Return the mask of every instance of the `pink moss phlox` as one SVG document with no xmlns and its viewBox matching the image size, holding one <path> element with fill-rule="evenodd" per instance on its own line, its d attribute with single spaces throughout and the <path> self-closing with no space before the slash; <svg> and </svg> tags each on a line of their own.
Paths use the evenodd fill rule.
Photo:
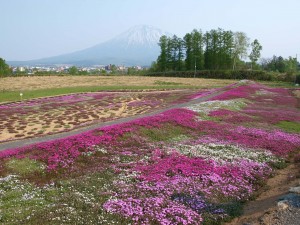
<svg viewBox="0 0 300 225">
<path fill-rule="evenodd" d="M 154 164 L 144 165 L 139 165 L 134 169 L 141 172 L 140 179 L 147 181 L 158 181 L 172 179 L 172 177 L 179 175 L 186 177 L 200 177 L 211 174 L 215 174 L 221 177 L 242 177 L 245 172 L 244 169 L 240 169 L 246 164 L 252 164 L 251 168 L 258 167 L 262 164 L 256 164 L 252 162 L 244 161 L 240 161 L 238 166 L 234 166 L 230 164 L 226 165 L 219 165 L 212 161 L 208 161 L 201 158 L 190 158 L 175 152 L 170 155 L 164 156 L 160 151 L 155 151 L 153 156 L 151 160 L 155 159 Z M 247 174 L 247 177 L 250 177 L 250 174 Z"/>
<path fill-rule="evenodd" d="M 128 218 L 132 218 L 138 224 L 149 223 L 148 219 L 163 224 L 179 224 L 193 224 L 200 219 L 197 209 L 192 205 L 185 205 L 181 202 L 176 201 L 172 196 L 183 193 L 196 199 L 200 192 L 208 199 L 236 199 L 234 200 L 248 199 L 256 188 L 256 181 L 263 180 L 271 174 L 272 170 L 267 164 L 254 162 L 245 160 L 241 160 L 233 164 L 220 165 L 212 161 L 206 161 L 200 158 L 189 158 L 174 152 L 170 156 L 156 148 L 148 164 L 142 163 L 133 168 L 133 171 L 139 171 L 141 181 L 133 183 L 125 183 L 121 181 L 116 181 L 116 186 L 119 190 L 115 196 L 117 199 L 108 200 L 104 205 L 105 209 L 110 212 L 122 215 Z M 205 207 L 205 202 L 201 201 L 201 208 Z M 166 214 L 168 218 L 174 218 L 170 221 L 166 220 Z M 187 220 L 189 214 L 190 220 Z M 176 208 L 172 207 L 176 204 Z"/>
<path fill-rule="evenodd" d="M 187 109 L 171 109 L 160 114 L 153 116 L 140 119 L 133 121 L 133 124 L 138 126 L 147 127 L 159 127 L 164 123 L 172 123 L 176 125 L 179 125 L 190 128 L 197 128 L 196 118 L 197 114 L 197 113 Z"/>
<path fill-rule="evenodd" d="M 212 94 L 213 93 L 221 89 L 222 88 L 216 88 L 214 89 L 202 90 L 190 96 L 190 99 L 196 99 L 200 98 L 205 97 Z"/>
<path fill-rule="evenodd" d="M 172 201 L 162 197 L 136 198 L 130 197 L 126 199 L 108 200 L 103 206 L 108 212 L 120 214 L 124 216 L 133 220 L 135 224 L 152 224 L 152 223 L 164 225 L 177 224 L 187 225 L 192 224 L 201 224 L 203 218 L 198 213 L 175 201 Z"/>
<path fill-rule="evenodd" d="M 222 119 L 222 121 L 230 123 L 238 124 L 247 122 L 251 122 L 255 120 L 254 118 L 247 115 L 243 114 L 239 111 L 233 111 L 225 109 L 218 109 L 220 110 L 211 111 L 209 114 L 209 116 L 213 117 L 217 117 Z"/>
<path fill-rule="evenodd" d="M 251 104 L 246 108 L 242 110 L 242 112 L 250 116 L 258 117 L 255 119 L 266 123 L 275 124 L 281 121 L 289 121 L 300 122 L 300 115 L 299 110 L 294 109 L 285 109 L 287 108 L 281 109 L 275 109 L 269 110 L 271 109 L 267 107 L 263 107 L 256 104 Z"/>
<path fill-rule="evenodd" d="M 61 167 L 64 168 L 71 166 L 75 162 L 76 158 L 80 156 L 83 151 L 90 151 L 90 148 L 95 145 L 102 145 L 108 147 L 117 145 L 116 140 L 121 136 L 136 129 L 138 126 L 147 127 L 158 127 L 165 123 L 172 123 L 183 126 L 193 128 L 197 125 L 194 121 L 196 113 L 189 110 L 173 109 L 157 115 L 136 120 L 131 122 L 109 126 L 80 134 L 57 140 L 40 143 L 23 148 L 12 149 L 0 152 L 0 158 L 9 157 L 16 155 L 21 156 L 32 150 L 39 150 L 33 157 L 39 160 L 42 160 L 46 162 L 49 170 L 54 170 Z"/>
<path fill-rule="evenodd" d="M 269 131 L 261 129 L 253 128 L 248 128 L 240 126 L 238 127 L 228 124 L 222 124 L 211 121 L 201 121 L 199 126 L 201 131 L 205 133 L 205 136 L 223 141 L 237 144 L 241 144 L 248 147 L 255 148 L 260 148 L 269 150 L 275 154 L 281 156 L 285 156 L 289 153 L 299 148 L 300 142 L 300 135 L 287 133 L 277 130 L 273 131 Z"/>
<path fill-rule="evenodd" d="M 121 125 L 116 125 L 102 128 L 65 138 L 62 139 L 35 144 L 27 147 L 12 149 L 0 152 L 0 158 L 10 157 L 15 155 L 19 157 L 33 150 L 37 150 L 39 151 L 34 151 L 34 155 L 30 156 L 36 159 L 41 160 L 46 162 L 49 170 L 54 170 L 60 168 L 66 168 L 72 165 L 75 161 L 81 154 L 81 152 L 89 151 L 93 150 L 89 148 L 100 144 L 109 146 L 113 144 L 116 139 L 123 134 L 132 130 L 132 128 L 128 127 L 127 124 L 119 124 Z M 101 132 L 101 135 L 97 135 L 96 132 Z"/>
<path fill-rule="evenodd" d="M 258 85 L 259 84 L 251 84 L 249 85 L 245 85 L 239 86 L 223 93 L 223 94 L 217 96 L 210 99 L 211 100 L 227 100 L 237 98 L 249 98 L 249 96 L 254 94 L 256 92 Z"/>
</svg>

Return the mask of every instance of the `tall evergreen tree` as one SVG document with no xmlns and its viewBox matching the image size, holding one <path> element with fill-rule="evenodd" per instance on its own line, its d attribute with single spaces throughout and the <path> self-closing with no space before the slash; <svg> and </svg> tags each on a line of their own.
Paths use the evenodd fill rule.
<svg viewBox="0 0 300 225">
<path fill-rule="evenodd" d="M 190 33 L 186 34 L 183 39 L 179 38 L 175 35 L 171 38 L 165 36 L 161 37 L 159 44 L 161 52 L 158 58 L 156 67 L 160 71 L 166 71 L 171 70 L 182 71 L 183 69 L 190 70 L 198 69 L 199 70 L 206 69 L 210 70 L 229 69 L 236 69 L 237 65 L 243 58 L 247 56 L 247 52 L 249 45 L 249 39 L 243 31 L 234 33 L 231 31 L 226 31 L 220 28 L 216 29 L 213 29 L 203 34 L 201 30 L 194 30 Z M 253 46 L 256 46 L 255 50 L 250 56 L 254 60 L 258 60 L 254 57 L 259 56 L 260 46 L 257 40 L 255 40 Z"/>
<path fill-rule="evenodd" d="M 232 58 L 233 40 L 233 32 L 231 31 L 222 31 L 222 42 L 221 53 L 219 57 L 222 59 L 220 67 L 222 69 L 230 69 L 232 66 L 233 61 Z"/>
<path fill-rule="evenodd" d="M 202 31 L 193 30 L 192 34 L 191 32 L 192 37 L 192 41 L 193 53 L 195 65 L 196 68 L 195 69 L 199 70 L 204 69 L 204 59 L 203 46 L 204 40 L 203 36 Z"/>
<path fill-rule="evenodd" d="M 233 37 L 233 32 L 231 31 L 225 31 L 222 29 L 218 28 L 217 30 L 212 30 L 208 32 L 206 32 L 205 37 L 205 42 L 206 46 L 205 51 L 205 68 L 208 69 L 215 69 L 213 70 L 222 69 L 227 69 L 231 68 L 232 63 Z"/>
<path fill-rule="evenodd" d="M 184 36 L 183 41 L 184 39 L 184 45 L 186 52 L 185 64 L 186 70 L 193 70 L 193 57 L 194 59 L 192 44 L 192 35 L 189 33 L 188 33 Z"/>
<path fill-rule="evenodd" d="M 161 51 L 159 57 L 158 55 L 157 63 L 157 67 L 158 71 L 166 71 L 167 69 L 167 60 L 168 62 L 167 55 L 168 41 L 168 37 L 165 35 L 163 35 L 160 39 L 158 44 L 159 44 Z"/>
</svg>

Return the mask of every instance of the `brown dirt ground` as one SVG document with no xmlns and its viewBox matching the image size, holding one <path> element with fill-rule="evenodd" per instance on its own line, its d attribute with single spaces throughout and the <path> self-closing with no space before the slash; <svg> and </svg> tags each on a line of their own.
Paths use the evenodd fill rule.
<svg viewBox="0 0 300 225">
<path fill-rule="evenodd" d="M 253 201 L 248 202 L 245 207 L 243 215 L 240 217 L 235 219 L 229 223 L 224 224 L 226 225 L 242 225 L 246 224 L 257 225 L 262 225 L 261 219 L 265 216 L 271 214 L 277 210 L 277 200 L 282 196 L 288 193 L 290 187 L 299 185 L 300 178 L 299 180 L 300 171 L 299 164 L 292 164 L 284 169 L 277 171 L 276 175 L 267 181 L 266 188 L 260 194 L 258 198 Z"/>
<path fill-rule="evenodd" d="M 300 98 L 300 90 L 297 90 L 293 92 L 297 98 Z"/>
<path fill-rule="evenodd" d="M 196 86 L 200 88 L 222 86 L 231 84 L 235 81 L 231 80 L 224 80 L 193 78 L 170 78 L 131 76 L 56 76 L 47 76 L 17 77 L 11 77 L 1 78 L 0 87 L 0 91 L 11 91 L 32 90 L 54 88 L 72 87 L 85 86 L 158 86 L 156 82 L 173 82 L 179 85 L 185 85 Z"/>
</svg>

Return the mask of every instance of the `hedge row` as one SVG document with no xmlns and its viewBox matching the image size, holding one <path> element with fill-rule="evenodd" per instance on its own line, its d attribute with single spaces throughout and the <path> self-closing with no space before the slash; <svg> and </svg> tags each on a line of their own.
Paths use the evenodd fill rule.
<svg viewBox="0 0 300 225">
<path fill-rule="evenodd" d="M 202 70 L 198 71 L 178 71 L 162 72 L 158 72 L 146 73 L 145 76 L 164 77 L 173 77 L 192 78 L 196 77 L 197 78 L 201 78 L 224 79 L 236 79 L 240 80 L 247 79 L 251 80 L 274 81 L 281 81 L 294 82 L 295 80 L 295 75 L 287 73 L 278 73 L 259 70 L 238 70 L 234 71 L 230 70 Z"/>
</svg>

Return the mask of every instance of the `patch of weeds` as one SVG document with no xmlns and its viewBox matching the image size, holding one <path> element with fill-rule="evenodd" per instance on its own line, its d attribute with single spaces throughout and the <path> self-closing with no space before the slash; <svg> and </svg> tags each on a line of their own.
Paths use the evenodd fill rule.
<svg viewBox="0 0 300 225">
<path fill-rule="evenodd" d="M 200 111 L 198 119 L 201 120 L 208 121 L 206 120 L 212 121 L 216 121 L 217 122 L 223 120 L 221 118 L 217 117 L 213 117 L 201 112 Z"/>
<path fill-rule="evenodd" d="M 134 157 L 129 155 L 120 155 L 120 162 L 123 163 L 129 163 L 134 161 L 134 159 L 133 161 Z"/>
<path fill-rule="evenodd" d="M 173 82 L 161 81 L 155 81 L 154 84 L 157 85 L 184 85 L 181 83 Z"/>
<path fill-rule="evenodd" d="M 30 174 L 43 173 L 44 169 L 45 169 L 45 165 L 41 162 L 32 159 L 26 158 L 20 159 L 12 158 L 6 162 L 6 168 L 13 173 L 22 176 L 26 176 Z"/>
<path fill-rule="evenodd" d="M 162 127 L 156 128 L 143 128 L 145 127 L 140 128 L 140 133 L 141 131 L 142 135 L 148 137 L 151 141 L 156 142 L 167 141 L 171 141 L 172 139 L 182 135 L 185 134 L 185 130 L 183 127 L 171 125 L 172 124 L 167 124 Z"/>
<path fill-rule="evenodd" d="M 171 142 L 181 142 L 190 138 L 188 135 L 182 134 L 183 135 L 176 136 L 170 139 Z"/>
<path fill-rule="evenodd" d="M 209 210 L 214 211 L 216 215 L 219 210 L 222 214 L 224 213 L 229 216 L 224 218 L 220 217 L 220 218 L 217 217 L 213 214 L 209 214 L 205 213 L 202 215 L 204 219 L 203 224 L 204 225 L 219 225 L 229 221 L 236 217 L 238 217 L 242 215 L 243 209 L 242 203 L 236 201 L 232 202 L 224 203 L 213 205 L 210 207 L 213 208 Z"/>
<path fill-rule="evenodd" d="M 288 132 L 299 133 L 300 133 L 300 123 L 296 122 L 288 121 L 281 121 L 275 125 L 277 126 L 284 130 Z"/>
<path fill-rule="evenodd" d="M 276 169 L 283 169 L 287 167 L 288 165 L 288 164 L 284 159 L 280 159 L 278 160 L 270 163 L 271 167 L 275 168 Z"/>
</svg>

